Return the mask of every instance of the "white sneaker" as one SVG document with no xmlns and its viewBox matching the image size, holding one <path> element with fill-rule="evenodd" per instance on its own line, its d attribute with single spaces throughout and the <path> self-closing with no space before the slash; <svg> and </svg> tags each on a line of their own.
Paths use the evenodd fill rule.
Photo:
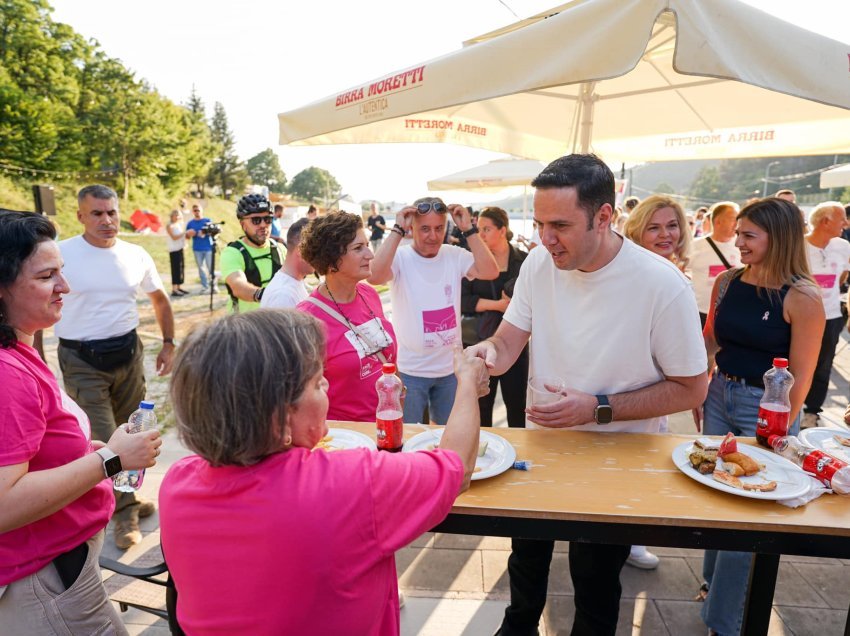
<svg viewBox="0 0 850 636">
<path fill-rule="evenodd" d="M 630 554 L 626 561 L 626 564 L 640 569 L 651 570 L 656 569 L 659 564 L 659 557 L 648 551 L 645 546 L 632 546 L 631 549 Z"/>
<path fill-rule="evenodd" d="M 802 419 L 800 428 L 802 430 L 810 428 L 814 428 L 818 426 L 819 416 L 814 413 L 804 413 Z"/>
<path fill-rule="evenodd" d="M 405 597 L 402 591 L 399 588 L 398 592 L 398 596 L 399 606 L 400 609 L 404 607 L 405 603 Z"/>
</svg>

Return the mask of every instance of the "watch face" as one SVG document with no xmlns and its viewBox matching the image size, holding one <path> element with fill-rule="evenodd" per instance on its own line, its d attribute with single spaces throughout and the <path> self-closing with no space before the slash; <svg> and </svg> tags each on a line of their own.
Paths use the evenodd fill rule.
<svg viewBox="0 0 850 636">
<path fill-rule="evenodd" d="M 119 457 L 117 455 L 104 461 L 104 468 L 107 476 L 112 477 L 122 471 L 122 465 Z"/>
<path fill-rule="evenodd" d="M 595 414 L 595 419 L 598 424 L 610 424 L 613 420 L 613 408 L 609 405 L 600 405 L 596 407 Z"/>
</svg>

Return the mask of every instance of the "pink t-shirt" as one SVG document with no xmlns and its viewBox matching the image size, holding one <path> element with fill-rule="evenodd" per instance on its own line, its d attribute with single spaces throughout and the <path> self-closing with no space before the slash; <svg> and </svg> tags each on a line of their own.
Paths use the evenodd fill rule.
<svg viewBox="0 0 850 636">
<path fill-rule="evenodd" d="M 28 462 L 28 472 L 34 472 L 62 466 L 92 451 L 89 422 L 83 411 L 61 390 L 54 376 L 32 347 L 19 342 L 9 349 L 0 348 L 0 384 L 3 388 L 3 397 L 0 401 L 0 467 Z M 38 571 L 59 555 L 83 543 L 107 525 L 114 506 L 111 482 L 105 479 L 96 486 L 62 509 L 44 518 L 0 535 L 0 585 L 5 585 Z"/>
<path fill-rule="evenodd" d="M 354 334 L 351 329 L 309 301 L 303 301 L 297 305 L 297 309 L 310 313 L 325 324 L 327 342 L 324 374 L 329 384 L 329 410 L 326 418 L 331 420 L 354 421 L 374 421 L 378 398 L 374 385 L 382 372 L 382 361 L 372 352 L 383 345 L 382 350 L 387 362 L 395 362 L 397 349 L 393 327 L 384 315 L 379 295 L 369 284 L 357 283 L 358 296 L 351 303 L 340 303 L 338 308 L 316 290 L 310 296 L 344 315 L 358 331 L 360 336 Z"/>
<path fill-rule="evenodd" d="M 458 454 L 444 450 L 392 454 L 361 449 L 326 452 L 295 448 L 270 456 L 252 467 L 212 467 L 197 455 L 184 458 L 170 468 L 160 490 L 160 520 L 163 551 L 178 590 L 178 620 L 187 634 L 279 634 L 398 635 L 399 613 L 394 552 L 444 519 L 458 494 L 464 471 Z"/>
</svg>

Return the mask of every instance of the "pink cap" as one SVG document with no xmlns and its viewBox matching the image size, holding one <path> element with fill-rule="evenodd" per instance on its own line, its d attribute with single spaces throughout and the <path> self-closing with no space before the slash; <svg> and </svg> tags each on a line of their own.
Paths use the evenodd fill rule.
<svg viewBox="0 0 850 636">
<path fill-rule="evenodd" d="M 382 368 L 384 374 L 395 374 L 396 370 L 396 365 L 393 363 L 383 363 Z M 787 362 L 786 360 L 786 364 L 787 366 Z"/>
<path fill-rule="evenodd" d="M 788 359 L 784 358 L 774 358 L 773 361 L 773 366 L 781 368 L 787 368 L 788 366 Z"/>
</svg>

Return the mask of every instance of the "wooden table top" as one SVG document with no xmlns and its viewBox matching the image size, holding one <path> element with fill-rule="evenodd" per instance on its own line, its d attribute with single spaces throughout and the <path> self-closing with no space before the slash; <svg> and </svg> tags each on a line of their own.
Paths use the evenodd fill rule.
<svg viewBox="0 0 850 636">
<path fill-rule="evenodd" d="M 518 459 L 532 460 L 531 471 L 509 470 L 498 476 L 473 482 L 469 490 L 459 496 L 451 512 L 459 514 L 600 522 L 807 533 L 850 537 L 850 497 L 826 494 L 802 507 L 792 509 L 773 501 L 756 500 L 725 493 L 698 483 L 681 472 L 670 459 L 673 449 L 683 442 L 694 439 L 692 435 L 572 432 L 567 430 L 536 430 L 496 428 L 486 430 L 503 437 L 515 447 Z M 329 426 L 351 428 L 374 437 L 375 425 L 371 423 L 328 422 Z M 421 427 L 405 424 L 405 440 L 422 431 Z"/>
</svg>

